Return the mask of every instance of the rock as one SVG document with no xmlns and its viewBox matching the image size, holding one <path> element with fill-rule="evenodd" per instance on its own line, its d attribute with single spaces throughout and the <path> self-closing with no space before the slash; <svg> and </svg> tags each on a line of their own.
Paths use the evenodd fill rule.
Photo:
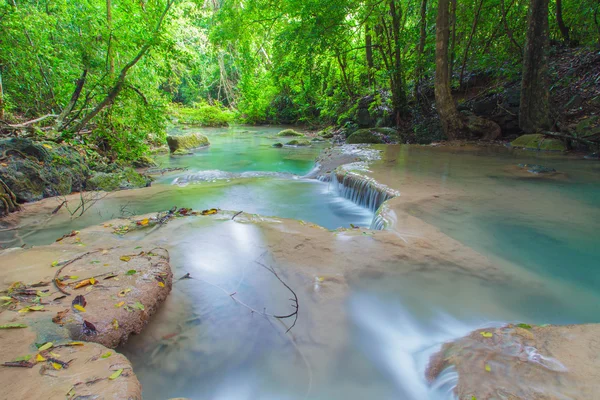
<svg viewBox="0 0 600 400">
<path fill-rule="evenodd" d="M 37 142 L 30 139 L 20 138 L 0 139 L 0 178 L 15 195 L 18 202 L 31 202 L 47 197 L 69 194 L 84 189 L 85 181 L 89 175 L 89 170 L 82 156 L 70 146 L 57 144 L 53 142 Z"/>
<path fill-rule="evenodd" d="M 299 137 L 304 136 L 303 134 L 296 131 L 292 129 L 287 129 L 278 133 L 277 136 L 284 137 Z"/>
<path fill-rule="evenodd" d="M 87 181 L 86 190 L 111 191 L 147 187 L 151 185 L 151 179 L 148 177 L 140 174 L 131 168 L 128 167 L 119 172 L 111 173 L 100 172 L 96 173 Z"/>
<path fill-rule="evenodd" d="M 309 146 L 312 144 L 307 140 L 299 140 L 295 139 L 286 143 L 287 146 L 298 146 L 300 147 Z"/>
<path fill-rule="evenodd" d="M 150 157 L 146 156 L 142 156 L 133 162 L 133 166 L 137 168 L 146 168 L 153 167 L 157 166 L 156 162 Z"/>
<path fill-rule="evenodd" d="M 391 141 L 398 137 L 398 133 L 395 129 L 391 128 L 373 128 L 369 129 L 362 129 L 358 130 L 350 135 L 345 143 L 352 144 L 378 144 L 385 143 Z"/>
<path fill-rule="evenodd" d="M 317 135 L 325 139 L 329 139 L 333 137 L 335 128 L 334 126 L 329 126 L 323 130 L 318 132 Z"/>
<path fill-rule="evenodd" d="M 521 168 L 525 169 L 529 172 L 535 174 L 546 174 L 557 173 L 556 169 L 535 164 L 519 164 L 518 166 Z"/>
<path fill-rule="evenodd" d="M 19 206 L 17 202 L 16 196 L 14 194 L 2 180 L 0 180 L 0 216 L 3 216 L 15 211 L 19 210 Z"/>
<path fill-rule="evenodd" d="M 548 151 L 558 151 L 563 152 L 567 150 L 565 144 L 558 139 L 552 138 L 547 138 L 542 134 L 528 134 L 521 136 L 512 142 L 511 141 L 511 146 L 518 147 L 531 150 Z"/>
<path fill-rule="evenodd" d="M 368 127 L 372 125 L 372 121 L 368 108 L 360 108 L 357 110 L 357 114 L 356 119 L 359 126 L 359 127 L 364 128 Z"/>
<path fill-rule="evenodd" d="M 600 324 L 560 326 L 532 326 L 524 324 L 478 330 L 465 337 L 444 345 L 441 351 L 431 358 L 427 371 L 427 377 L 431 382 L 452 365 L 458 371 L 457 399 L 493 399 L 498 398 L 543 400 L 547 399 L 568 398 L 589 399 L 597 397 L 598 382 L 600 378 L 600 360 L 597 356 L 600 352 L 600 343 L 597 339 L 600 334 Z"/>
<path fill-rule="evenodd" d="M 500 137 L 502 132 L 500 126 L 496 123 L 490 120 L 482 118 L 478 116 L 473 115 L 469 115 L 466 120 L 466 124 L 467 128 L 470 132 L 472 137 L 483 140 L 491 141 L 496 139 Z"/>
<path fill-rule="evenodd" d="M 317 137 L 313 138 L 312 137 L 311 142 L 325 142 L 325 140 L 321 138 Z"/>
<path fill-rule="evenodd" d="M 598 152 L 597 152 L 584 156 L 584 159 L 591 160 L 600 160 L 600 153 Z"/>
<path fill-rule="evenodd" d="M 203 147 L 209 146 L 210 143 L 207 137 L 201 134 L 197 133 L 181 135 L 171 135 L 167 136 L 167 143 L 171 152 L 174 153 L 178 150 L 188 150 Z"/>
<path fill-rule="evenodd" d="M 2 330 L 0 346 L 1 361 L 4 362 L 28 355 L 34 364 L 32 368 L 17 368 L 1 367 L 0 383 L 5 393 L 10 393 L 10 399 L 72 399 L 97 398 L 118 400 L 122 399 L 141 400 L 142 396 L 140 383 L 132 370 L 131 364 L 125 356 L 96 343 L 84 343 L 74 346 L 55 347 L 43 352 L 38 352 L 35 345 L 39 340 L 31 328 Z M 48 358 L 54 358 L 62 362 L 69 362 L 68 367 L 56 370 Z M 117 378 L 110 380 L 110 376 L 120 369 L 124 370 Z M 35 362 L 38 353 L 47 361 Z M 58 346 L 64 343 L 54 342 Z"/>
<path fill-rule="evenodd" d="M 279 142 L 275 143 L 272 146 L 272 147 L 277 148 L 282 148 L 283 146 L 283 144 Z"/>
</svg>

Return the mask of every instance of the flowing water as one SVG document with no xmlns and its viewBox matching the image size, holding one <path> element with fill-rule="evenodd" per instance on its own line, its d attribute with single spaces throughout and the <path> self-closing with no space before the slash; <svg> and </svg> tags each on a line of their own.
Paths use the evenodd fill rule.
<svg viewBox="0 0 600 400">
<path fill-rule="evenodd" d="M 369 176 L 411 198 L 411 187 L 422 185 L 434 194 L 401 204 L 403 211 L 434 226 L 452 238 L 488 257 L 498 269 L 498 274 L 477 273 L 474 259 L 467 247 L 458 252 L 447 249 L 447 240 L 433 244 L 432 254 L 403 256 L 393 233 L 381 232 L 371 238 L 369 231 L 330 233 L 319 229 L 267 221 L 267 225 L 224 220 L 196 219 L 166 233 L 154 232 L 154 240 L 170 245 L 172 265 L 176 279 L 189 272 L 194 279 L 177 280 L 170 297 L 142 334 L 131 338 L 121 351 L 129 357 L 144 388 L 144 399 L 162 399 L 181 396 L 196 399 L 450 399 L 458 377 L 451 368 L 430 385 L 423 376 L 429 358 L 444 342 L 460 337 L 477 328 L 518 321 L 537 324 L 600 323 L 600 163 L 496 148 L 459 149 L 406 146 L 382 146 L 382 159 L 371 164 Z M 333 178 L 330 183 L 299 178 L 310 170 L 322 147 L 273 149 L 275 129 L 241 128 L 207 130 L 212 146 L 189 157 L 160 157 L 161 167 L 184 167 L 188 170 L 160 177 L 153 188 L 108 197 L 92 212 L 71 224 L 54 225 L 26 239 L 28 243 L 48 243 L 68 230 L 110 219 L 123 209 L 136 214 L 167 209 L 174 205 L 199 209 L 211 207 L 306 220 L 329 228 L 370 225 L 379 200 L 368 190 L 361 196 L 355 183 L 344 186 Z M 301 299 L 297 325 L 287 334 L 288 322 L 260 316 L 260 311 L 282 315 L 290 311 L 290 293 L 264 265 L 273 267 Z M 516 166 L 521 163 L 542 164 L 562 172 L 549 180 L 531 175 Z M 395 227 L 401 235 L 428 236 L 427 228 L 404 232 L 403 219 L 399 217 Z M 141 237 L 127 235 L 123 240 L 133 242 Z M 233 293 L 249 307 L 232 300 Z"/>
</svg>

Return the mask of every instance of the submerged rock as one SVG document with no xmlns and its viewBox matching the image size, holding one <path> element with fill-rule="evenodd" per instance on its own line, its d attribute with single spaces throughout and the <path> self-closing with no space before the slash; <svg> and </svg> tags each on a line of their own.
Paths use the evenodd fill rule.
<svg viewBox="0 0 600 400">
<path fill-rule="evenodd" d="M 175 154 L 177 151 L 186 150 L 209 146 L 210 143 L 207 137 L 201 134 L 197 133 L 181 135 L 172 135 L 167 136 L 167 143 L 169 147 L 171 153 Z"/>
<path fill-rule="evenodd" d="M 300 137 L 304 136 L 303 134 L 296 131 L 292 129 L 287 129 L 278 133 L 277 136 L 282 137 Z"/>
<path fill-rule="evenodd" d="M 74 191 L 81 191 L 85 186 L 85 182 L 90 172 L 82 156 L 74 149 L 67 145 L 60 145 L 53 142 L 39 142 L 23 138 L 0 139 L 0 178 L 15 195 L 18 202 L 29 202 L 48 197 L 70 194 Z"/>
<path fill-rule="evenodd" d="M 591 160 L 600 160 L 600 153 L 596 152 L 597 153 L 594 153 L 584 156 L 584 159 Z"/>
<path fill-rule="evenodd" d="M 283 146 L 283 144 L 279 142 L 275 143 L 272 146 L 272 147 L 277 148 L 282 148 Z"/>
<path fill-rule="evenodd" d="M 295 139 L 286 143 L 286 145 L 291 146 L 296 146 L 300 147 L 309 146 L 312 144 L 307 140 L 299 140 Z"/>
<path fill-rule="evenodd" d="M 544 174 L 557 173 L 556 169 L 535 164 L 519 164 L 518 166 L 521 168 L 525 169 L 529 172 L 535 174 Z"/>
<path fill-rule="evenodd" d="M 454 390 L 459 399 L 493 399 L 497 398 L 510 399 L 526 399 L 539 400 L 565 398 L 589 399 L 597 397 L 600 374 L 600 360 L 597 356 L 600 352 L 600 325 L 532 326 L 525 324 L 520 324 L 494 328 L 477 330 L 465 337 L 444 345 L 441 351 L 431 358 L 427 371 L 427 380 L 434 381 L 446 368 L 454 367 L 458 373 L 458 383 Z"/>
<path fill-rule="evenodd" d="M 137 172 L 131 168 L 124 168 L 122 171 L 110 173 L 100 172 L 95 173 L 87 182 L 86 186 L 86 190 L 111 191 L 147 187 L 151 185 L 151 179 Z"/>
<path fill-rule="evenodd" d="M 511 142 L 511 146 L 518 147 L 530 150 L 549 151 L 558 151 L 563 152 L 567 150 L 565 144 L 561 140 L 553 138 L 548 138 L 542 134 L 526 134 L 528 135 L 523 135 Z"/>
</svg>

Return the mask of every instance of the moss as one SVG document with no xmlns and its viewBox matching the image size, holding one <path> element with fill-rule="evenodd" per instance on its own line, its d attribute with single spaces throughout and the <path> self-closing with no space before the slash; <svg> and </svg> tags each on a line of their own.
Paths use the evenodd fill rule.
<svg viewBox="0 0 600 400">
<path fill-rule="evenodd" d="M 381 137 L 378 133 L 373 130 L 369 129 L 360 129 L 353 133 L 348 137 L 346 142 L 349 144 L 378 144 L 385 143 Z"/>
<path fill-rule="evenodd" d="M 133 162 L 134 167 L 141 168 L 153 167 L 157 165 L 155 161 L 150 157 L 146 156 L 142 156 Z"/>
<path fill-rule="evenodd" d="M 174 153 L 178 150 L 187 150 L 196 148 L 203 147 L 210 145 L 210 143 L 207 137 L 198 133 L 193 134 L 172 136 L 167 136 L 167 143 L 171 152 Z"/>
<path fill-rule="evenodd" d="M 286 143 L 286 145 L 291 146 L 309 146 L 312 144 L 307 140 L 299 140 L 295 139 Z"/>
<path fill-rule="evenodd" d="M 278 133 L 277 136 L 284 137 L 300 137 L 304 136 L 303 134 L 296 131 L 292 129 L 287 129 Z"/>
<path fill-rule="evenodd" d="M 600 134 L 600 116 L 593 116 L 591 117 L 585 118 L 578 122 L 575 129 L 576 135 L 579 137 L 584 138 L 588 136 L 594 136 Z"/>
<path fill-rule="evenodd" d="M 283 144 L 279 142 L 275 143 L 272 146 L 272 147 L 277 148 L 282 148 L 283 146 Z"/>
<path fill-rule="evenodd" d="M 149 186 L 151 180 L 145 176 L 138 173 L 131 168 L 124 168 L 121 172 L 115 173 L 109 173 L 99 172 L 93 175 L 87 182 L 86 190 L 93 190 L 112 191 L 124 189 L 129 189 Z"/>
<path fill-rule="evenodd" d="M 514 147 L 520 147 L 525 149 L 545 151 L 566 151 L 566 146 L 561 140 L 553 138 L 547 138 L 542 134 L 529 134 L 521 136 L 512 142 L 510 143 Z"/>
</svg>

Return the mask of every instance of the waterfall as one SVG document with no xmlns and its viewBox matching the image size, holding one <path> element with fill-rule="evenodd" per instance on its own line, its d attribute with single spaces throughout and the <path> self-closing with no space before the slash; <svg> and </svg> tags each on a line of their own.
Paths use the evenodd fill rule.
<svg viewBox="0 0 600 400">
<path fill-rule="evenodd" d="M 388 222 L 381 212 L 380 208 L 386 201 L 391 199 L 400 195 L 400 193 L 380 183 L 373 179 L 354 172 L 349 172 L 343 171 L 343 173 L 338 170 L 333 172 L 329 175 L 322 175 L 316 178 L 324 182 L 329 182 L 339 195 L 350 200 L 359 205 L 369 209 L 375 213 L 370 229 L 381 230 L 387 228 Z"/>
</svg>

